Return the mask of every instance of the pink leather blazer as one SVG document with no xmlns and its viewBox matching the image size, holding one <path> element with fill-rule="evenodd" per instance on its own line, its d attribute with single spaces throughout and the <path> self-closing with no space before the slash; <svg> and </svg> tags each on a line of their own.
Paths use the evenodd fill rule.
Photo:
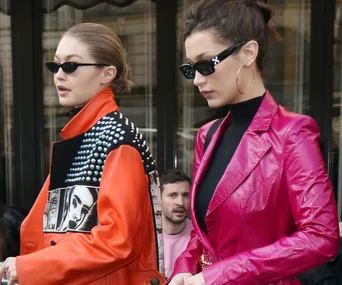
<svg viewBox="0 0 342 285">
<path fill-rule="evenodd" d="M 235 285 L 300 285 L 296 275 L 326 262 L 336 255 L 338 247 L 339 235 L 336 203 L 319 147 L 319 130 L 314 120 L 307 116 L 290 112 L 275 102 L 268 90 L 254 118 L 242 139 L 234 155 L 216 189 L 211 201 L 205 219 L 208 235 L 198 225 L 194 211 L 194 204 L 197 187 L 204 175 L 209 162 L 222 133 L 230 121 L 230 114 L 225 118 L 212 138 L 207 150 L 203 153 L 205 137 L 213 122 L 207 124 L 199 130 L 196 141 L 195 150 L 194 179 L 191 191 L 191 216 L 194 228 L 187 248 L 176 261 L 174 273 L 188 272 L 195 274 L 202 270 L 206 285 L 230 284 Z M 199 261 L 202 255 L 209 266 L 201 267 Z"/>
</svg>

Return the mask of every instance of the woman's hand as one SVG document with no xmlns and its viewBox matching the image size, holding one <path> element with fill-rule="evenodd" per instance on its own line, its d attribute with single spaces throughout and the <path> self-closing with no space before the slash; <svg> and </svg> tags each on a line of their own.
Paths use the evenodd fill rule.
<svg viewBox="0 0 342 285">
<path fill-rule="evenodd" d="M 199 273 L 187 279 L 187 283 L 184 285 L 205 285 L 205 281 L 202 273 Z"/>
<path fill-rule="evenodd" d="M 187 282 L 188 278 L 194 276 L 190 273 L 180 273 L 176 275 L 172 278 L 172 279 L 170 283 L 167 285 L 185 285 L 189 284 Z"/>
<path fill-rule="evenodd" d="M 8 285 L 11 285 L 18 284 L 18 280 L 16 268 L 16 258 L 14 257 L 10 257 L 5 260 L 5 262 L 1 265 L 0 270 L 0 281 L 3 277 L 8 280 Z"/>
</svg>

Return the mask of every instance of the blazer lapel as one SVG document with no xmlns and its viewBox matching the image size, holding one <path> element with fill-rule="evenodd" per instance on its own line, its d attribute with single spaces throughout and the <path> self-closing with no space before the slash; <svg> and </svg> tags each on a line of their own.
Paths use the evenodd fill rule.
<svg viewBox="0 0 342 285">
<path fill-rule="evenodd" d="M 231 121 L 231 117 L 229 113 L 224 119 L 219 126 L 217 130 L 213 135 L 211 140 L 207 148 L 204 153 L 201 161 L 198 167 L 198 169 L 195 177 L 194 178 L 194 183 L 195 185 L 199 184 L 202 180 L 205 173 L 208 167 L 215 148 L 215 146 L 220 139 L 223 133 Z M 196 191 L 197 189 L 198 188 L 193 189 Z M 197 193 L 194 193 L 194 197 L 195 195 Z"/>
<path fill-rule="evenodd" d="M 271 144 L 267 141 L 263 139 L 255 133 L 247 130 L 242 138 L 238 147 L 235 152 L 222 177 L 214 193 L 212 200 L 211 200 L 208 208 L 207 215 L 208 215 L 213 211 L 239 187 L 239 186 L 253 170 L 271 147 Z"/>
<path fill-rule="evenodd" d="M 243 136 L 216 189 L 208 208 L 207 216 L 211 213 L 226 199 L 232 194 L 254 169 L 271 147 L 271 145 L 268 141 L 264 139 L 258 134 L 268 130 L 279 106 L 274 100 L 271 94 L 267 91 L 263 100 L 249 127 Z"/>
<path fill-rule="evenodd" d="M 216 251 L 214 247 L 203 230 L 199 225 L 197 221 L 197 217 L 196 217 L 194 208 L 195 206 L 195 201 L 197 189 L 198 184 L 200 183 L 210 162 L 213 153 L 216 145 L 224 131 L 230 122 L 232 117 L 228 114 L 224 119 L 220 125 L 217 130 L 213 135 L 211 141 L 208 146 L 203 156 L 195 176 L 192 185 L 190 208 L 191 217 L 195 231 L 198 233 L 201 242 L 206 250 L 211 253 L 211 257 L 212 256 L 217 260 L 218 260 Z"/>
</svg>

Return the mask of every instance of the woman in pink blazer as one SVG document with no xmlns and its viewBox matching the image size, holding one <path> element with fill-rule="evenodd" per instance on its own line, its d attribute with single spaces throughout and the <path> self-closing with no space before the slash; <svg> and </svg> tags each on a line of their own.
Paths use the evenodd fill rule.
<svg viewBox="0 0 342 285">
<path fill-rule="evenodd" d="M 176 261 L 174 273 L 169 280 L 169 285 L 300 285 L 296 275 L 326 262 L 335 257 L 338 247 L 339 235 L 336 203 L 319 147 L 319 130 L 314 120 L 307 116 L 290 112 L 276 103 L 269 91 L 265 89 L 262 77 L 263 60 L 266 52 L 268 34 L 278 35 L 266 26 L 272 15 L 271 7 L 261 1 L 233 0 L 202 0 L 193 5 L 185 15 L 185 47 L 188 63 L 181 66 L 182 73 L 188 79 L 193 79 L 194 84 L 208 101 L 208 105 L 214 108 L 227 106 L 231 112 L 222 120 L 208 123 L 199 130 L 196 141 L 195 150 L 194 180 L 191 192 L 191 216 L 194 228 L 187 248 Z M 205 147 L 208 131 L 215 129 L 207 148 Z"/>
</svg>

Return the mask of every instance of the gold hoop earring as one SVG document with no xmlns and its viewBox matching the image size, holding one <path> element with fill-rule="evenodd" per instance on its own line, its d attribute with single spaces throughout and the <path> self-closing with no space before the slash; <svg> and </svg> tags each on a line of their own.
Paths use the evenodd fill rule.
<svg viewBox="0 0 342 285">
<path fill-rule="evenodd" d="M 246 93 L 250 92 L 254 85 L 255 76 L 254 71 L 254 69 L 252 69 L 252 72 L 253 74 L 251 86 L 249 87 L 247 91 L 244 92 L 240 90 L 239 85 L 239 75 L 241 70 L 245 65 L 244 63 L 238 70 L 236 77 L 236 87 L 238 91 L 242 94 L 248 94 Z"/>
</svg>

